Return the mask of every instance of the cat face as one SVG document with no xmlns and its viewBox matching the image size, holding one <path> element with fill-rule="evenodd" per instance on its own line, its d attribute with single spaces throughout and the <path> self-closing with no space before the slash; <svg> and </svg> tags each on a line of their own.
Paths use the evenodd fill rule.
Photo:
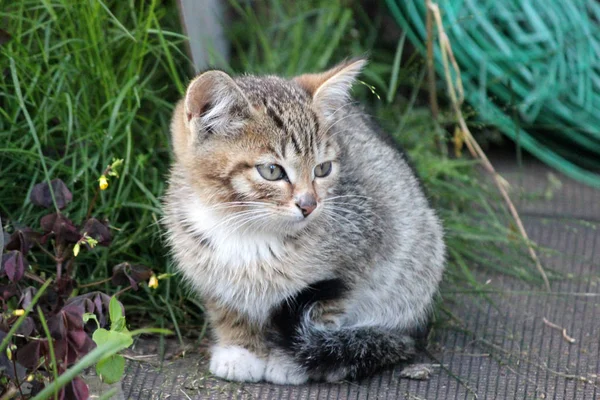
<svg viewBox="0 0 600 400">
<path fill-rule="evenodd" d="M 209 134 L 196 145 L 192 171 L 194 186 L 204 203 L 223 216 L 233 218 L 232 225 L 249 230 L 260 230 L 292 232 L 301 229 L 320 215 L 327 197 L 334 192 L 339 170 L 339 149 L 335 139 L 325 133 L 307 105 L 296 105 L 294 124 L 287 121 L 280 126 L 268 114 L 267 107 L 273 106 L 263 104 L 262 109 L 257 105 L 255 114 L 234 135 Z"/>
<path fill-rule="evenodd" d="M 338 96 L 349 89 L 348 77 L 335 79 L 335 74 L 305 75 L 291 81 L 273 77 L 245 77 L 234 80 L 221 71 L 211 71 L 201 75 L 191 83 L 184 100 L 178 107 L 181 120 L 174 120 L 172 129 L 177 162 L 183 165 L 190 182 L 204 205 L 221 218 L 230 229 L 292 233 L 305 227 L 321 215 L 328 198 L 333 195 L 340 170 L 340 150 L 334 134 L 329 129 L 334 121 L 335 109 L 345 104 L 345 97 L 337 98 L 327 91 L 333 90 Z M 322 88 L 330 79 L 331 88 Z"/>
</svg>

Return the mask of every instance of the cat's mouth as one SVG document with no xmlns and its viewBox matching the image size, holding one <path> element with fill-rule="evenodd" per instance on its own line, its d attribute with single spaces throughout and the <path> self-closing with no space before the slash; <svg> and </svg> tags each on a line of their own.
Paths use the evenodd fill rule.
<svg viewBox="0 0 600 400">
<path fill-rule="evenodd" d="M 321 211 L 319 206 L 309 214 L 306 215 L 299 210 L 295 209 L 287 209 L 283 217 L 285 221 L 286 228 L 296 231 L 302 229 L 312 222 L 318 215 Z"/>
</svg>

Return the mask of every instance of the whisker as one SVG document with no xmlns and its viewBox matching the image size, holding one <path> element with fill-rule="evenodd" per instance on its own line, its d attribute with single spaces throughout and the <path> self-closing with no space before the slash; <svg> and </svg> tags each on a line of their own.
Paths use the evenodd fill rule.
<svg viewBox="0 0 600 400">
<path fill-rule="evenodd" d="M 237 232 L 242 232 L 241 228 L 248 224 L 251 224 L 244 229 L 247 230 L 247 228 L 251 227 L 253 223 L 264 218 L 265 217 L 269 215 L 269 213 L 263 213 L 261 214 L 248 216 L 240 221 L 238 223 L 236 226 L 231 227 L 230 232 L 221 240 L 225 241 L 228 240 L 231 236 L 232 235 Z"/>
<path fill-rule="evenodd" d="M 330 119 L 337 113 L 348 106 L 360 104 L 359 103 L 358 101 L 350 101 L 345 103 L 336 109 L 329 117 Z M 330 129 L 333 125 L 339 121 L 339 119 L 335 120 L 328 125 L 326 129 L 322 135 L 324 136 Z M 361 114 L 359 113 L 353 113 L 356 114 Z"/>
<path fill-rule="evenodd" d="M 239 212 L 232 215 L 228 217 L 214 226 L 209 229 L 208 231 L 204 232 L 199 232 L 205 237 L 211 236 L 214 231 L 223 226 L 227 227 L 231 223 L 236 222 L 234 221 L 243 217 L 263 213 L 266 211 L 262 210 L 249 210 L 247 211 Z"/>
<path fill-rule="evenodd" d="M 326 129 L 322 135 L 326 136 L 329 131 L 336 125 L 345 120 L 351 117 L 362 115 L 362 113 L 358 112 L 357 113 L 353 113 L 345 115 L 337 120 L 333 123 Z M 342 132 L 342 131 L 335 133 L 329 137 L 330 139 Z"/>
<path fill-rule="evenodd" d="M 378 218 L 378 220 L 382 218 L 376 213 L 367 207 L 364 206 L 359 204 L 343 202 L 327 202 L 329 203 L 325 203 L 325 205 L 329 206 L 332 204 L 339 207 L 344 207 L 338 205 L 348 205 L 354 207 L 358 207 L 360 211 L 361 212 L 370 214 Z M 347 210 L 354 213 L 358 213 L 354 211 L 349 209 Z"/>
<path fill-rule="evenodd" d="M 338 196 L 330 197 L 323 200 L 321 201 L 325 202 L 340 198 L 362 198 L 372 200 L 372 198 L 367 196 L 359 195 L 340 195 Z"/>
<path fill-rule="evenodd" d="M 323 212 L 333 218 L 337 218 L 338 217 L 343 219 L 346 221 L 355 228 L 358 233 L 362 236 L 364 236 L 364 235 L 361 229 L 349 219 L 331 210 L 325 209 L 324 208 Z"/>
<path fill-rule="evenodd" d="M 363 221 L 370 222 L 370 219 L 366 216 L 352 210 L 347 209 L 342 207 L 330 206 L 329 205 L 329 209 L 333 211 L 339 211 L 352 214 L 356 216 L 356 218 L 359 218 L 363 220 Z"/>
</svg>

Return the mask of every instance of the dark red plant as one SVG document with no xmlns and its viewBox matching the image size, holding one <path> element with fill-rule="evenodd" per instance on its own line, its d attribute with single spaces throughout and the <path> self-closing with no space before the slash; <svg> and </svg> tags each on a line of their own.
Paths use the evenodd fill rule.
<svg viewBox="0 0 600 400">
<path fill-rule="evenodd" d="M 20 225 L 15 221 L 9 221 L 13 232 L 8 236 L 0 223 L 0 340 L 4 340 L 11 329 L 29 307 L 35 307 L 19 325 L 15 335 L 11 337 L 6 351 L 0 353 L 0 399 L 8 393 L 18 394 L 21 399 L 31 398 L 53 379 L 55 370 L 59 375 L 96 347 L 90 336 L 99 327 L 107 327 L 109 323 L 109 308 L 110 296 L 99 291 L 85 292 L 90 288 L 109 281 L 122 288 L 119 293 L 129 289 L 138 290 L 139 284 L 153 277 L 151 269 L 145 266 L 125 262 L 115 265 L 110 278 L 95 282 L 86 282 L 74 275 L 76 259 L 81 248 L 91 250 L 97 246 L 109 246 L 111 242 L 111 232 L 107 221 L 91 216 L 92 206 L 84 222 L 76 223 L 63 213 L 72 200 L 72 194 L 62 180 L 54 179 L 50 183 L 44 182 L 35 185 L 31 192 L 30 200 L 35 205 L 52 210 L 39 220 L 39 229 Z M 89 397 L 87 384 L 78 376 L 58 393 L 60 399 L 84 400 Z M 51 265 L 55 272 L 51 284 L 41 295 L 36 303 L 32 304 L 42 285 L 50 277 L 41 275 L 42 268 L 32 266 L 28 260 L 35 260 L 35 264 Z M 98 322 L 88 319 L 84 324 L 84 315 L 88 313 L 94 314 Z M 76 287 L 82 295 L 70 297 Z M 50 349 L 52 343 L 53 357 Z"/>
</svg>

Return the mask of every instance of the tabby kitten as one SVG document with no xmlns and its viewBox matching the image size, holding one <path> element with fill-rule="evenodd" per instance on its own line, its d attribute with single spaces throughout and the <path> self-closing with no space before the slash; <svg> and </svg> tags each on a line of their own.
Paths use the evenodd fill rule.
<svg viewBox="0 0 600 400">
<path fill-rule="evenodd" d="M 175 155 L 164 205 L 168 240 L 183 278 L 202 296 L 215 339 L 209 370 L 221 378 L 238 381 L 267 381 L 282 384 L 299 384 L 311 379 L 331 381 L 364 377 L 380 369 L 409 359 L 415 352 L 414 334 L 425 325 L 446 262 L 442 228 L 404 157 L 359 108 L 350 101 L 349 90 L 366 62 L 361 59 L 343 63 L 324 73 L 303 75 L 291 80 L 273 76 L 245 76 L 233 78 L 220 71 L 207 71 L 194 79 L 174 111 L 171 130 Z"/>
</svg>

